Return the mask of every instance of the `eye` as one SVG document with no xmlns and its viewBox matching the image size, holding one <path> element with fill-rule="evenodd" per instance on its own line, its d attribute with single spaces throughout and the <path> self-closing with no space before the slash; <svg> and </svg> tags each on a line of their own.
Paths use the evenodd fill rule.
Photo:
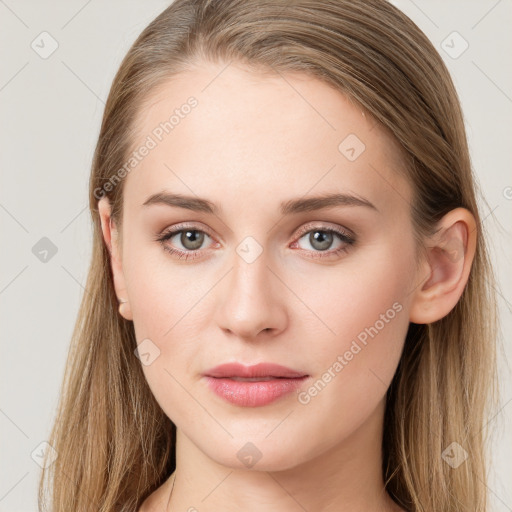
<svg viewBox="0 0 512 512">
<path fill-rule="evenodd" d="M 293 248 L 297 247 L 304 249 L 299 243 L 303 238 L 310 247 L 304 247 L 309 252 L 313 252 L 311 257 L 316 258 L 331 257 L 347 251 L 355 242 L 355 237 L 349 233 L 341 229 L 322 226 L 318 226 L 311 229 L 311 225 L 306 225 L 301 231 L 302 236 L 292 245 Z M 338 239 L 338 245 L 334 248 L 329 250 Z"/>
<path fill-rule="evenodd" d="M 206 232 L 192 227 L 187 227 L 177 226 L 172 229 L 163 233 L 156 238 L 161 244 L 165 250 L 181 259 L 187 259 L 199 257 L 200 250 L 206 238 L 211 238 Z M 173 241 L 172 245 L 166 242 L 169 242 Z"/>
</svg>

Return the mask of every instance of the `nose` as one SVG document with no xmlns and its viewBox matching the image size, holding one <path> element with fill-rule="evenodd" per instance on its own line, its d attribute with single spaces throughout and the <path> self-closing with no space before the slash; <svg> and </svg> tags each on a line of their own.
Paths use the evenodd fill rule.
<svg viewBox="0 0 512 512">
<path fill-rule="evenodd" d="M 233 261 L 233 267 L 224 280 L 218 292 L 217 323 L 222 330 L 229 335 L 250 341 L 277 335 L 285 329 L 288 320 L 285 305 L 285 292 L 283 283 L 276 275 L 275 271 L 269 267 L 264 251 L 256 260 L 249 263 L 242 258 L 236 255 Z"/>
</svg>

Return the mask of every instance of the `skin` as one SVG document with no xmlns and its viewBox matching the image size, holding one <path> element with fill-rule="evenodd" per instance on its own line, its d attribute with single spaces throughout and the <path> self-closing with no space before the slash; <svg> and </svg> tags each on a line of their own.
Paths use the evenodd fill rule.
<svg viewBox="0 0 512 512">
<path fill-rule="evenodd" d="M 199 104 L 125 177 L 122 227 L 110 222 L 110 207 L 106 197 L 98 201 L 104 238 L 109 249 L 117 296 L 126 300 L 119 312 L 133 322 L 138 343 L 149 337 L 161 354 L 142 370 L 157 401 L 177 427 L 177 471 L 142 504 L 141 512 L 170 510 L 229 511 L 401 511 L 384 490 L 381 468 L 381 446 L 386 393 L 400 359 L 409 322 L 428 323 L 443 317 L 455 306 L 466 284 L 475 249 L 475 220 L 469 211 L 458 208 L 441 219 L 438 235 L 427 241 L 428 255 L 417 267 L 410 211 L 411 186 L 396 170 L 400 164 L 397 142 L 343 95 L 322 82 L 300 74 L 262 75 L 231 62 L 230 66 L 202 62 L 154 90 L 136 122 L 139 143 L 191 95 Z M 304 405 L 294 392 L 265 407 L 237 407 L 210 392 L 201 374 L 220 363 L 238 361 L 247 364 L 274 362 L 311 375 L 300 391 L 308 390 L 366 328 L 374 325 L 396 303 L 402 307 L 317 395 Z M 332 192 L 349 193 L 365 198 L 377 208 L 345 205 L 283 216 L 278 209 L 281 201 Z M 183 221 L 205 234 L 197 259 L 182 260 L 168 253 L 154 237 Z M 149 196 L 162 190 L 205 198 L 223 208 L 218 215 L 165 205 L 141 206 Z M 334 226 L 350 231 L 357 239 L 350 247 L 335 235 L 324 259 L 314 258 L 323 251 L 308 235 Z M 337 148 L 348 134 L 355 134 L 367 146 L 357 159 L 350 161 Z M 250 235 L 264 251 L 250 264 L 237 253 L 237 246 Z M 249 441 L 258 448 L 262 458 L 250 469 L 236 455 Z M 178 234 L 165 244 L 189 252 Z M 344 244 L 348 250 L 337 255 L 332 252 Z M 167 503 L 175 475 L 172 500 Z"/>
</svg>

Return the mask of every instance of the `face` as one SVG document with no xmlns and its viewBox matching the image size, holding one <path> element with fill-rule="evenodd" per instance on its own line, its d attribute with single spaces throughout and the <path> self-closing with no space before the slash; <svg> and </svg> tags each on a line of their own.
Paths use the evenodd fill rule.
<svg viewBox="0 0 512 512">
<path fill-rule="evenodd" d="M 240 449 L 262 455 L 258 468 L 275 470 L 293 467 L 345 444 L 382 409 L 386 391 L 398 365 L 409 322 L 410 295 L 415 277 L 415 249 L 410 212 L 411 188 L 398 171 L 398 149 L 393 139 L 339 92 L 322 82 L 300 74 L 277 76 L 256 74 L 234 64 L 225 67 L 205 63 L 170 80 L 152 93 L 137 120 L 137 147 L 151 147 L 125 178 L 122 235 L 122 269 L 115 278 L 129 302 L 138 344 L 144 342 L 144 374 L 157 402 L 182 433 L 209 458 L 229 467 L 243 467 Z M 271 379 L 259 384 L 204 376 L 215 366 L 235 362 L 248 366 L 272 362 L 294 371 L 303 378 Z M 334 196 L 329 202 L 310 199 Z M 221 394 L 212 390 L 214 382 Z"/>
</svg>

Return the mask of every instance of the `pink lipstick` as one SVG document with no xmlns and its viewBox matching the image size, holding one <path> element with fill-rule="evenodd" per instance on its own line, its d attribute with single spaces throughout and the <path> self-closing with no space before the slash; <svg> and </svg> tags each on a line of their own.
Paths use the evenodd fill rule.
<svg viewBox="0 0 512 512">
<path fill-rule="evenodd" d="M 239 363 L 227 363 L 210 369 L 203 374 L 210 389 L 219 396 L 233 404 L 244 407 L 255 407 L 267 405 L 299 388 L 309 376 L 303 372 L 299 372 L 283 366 L 271 363 L 262 363 L 251 366 L 246 366 Z"/>
</svg>

